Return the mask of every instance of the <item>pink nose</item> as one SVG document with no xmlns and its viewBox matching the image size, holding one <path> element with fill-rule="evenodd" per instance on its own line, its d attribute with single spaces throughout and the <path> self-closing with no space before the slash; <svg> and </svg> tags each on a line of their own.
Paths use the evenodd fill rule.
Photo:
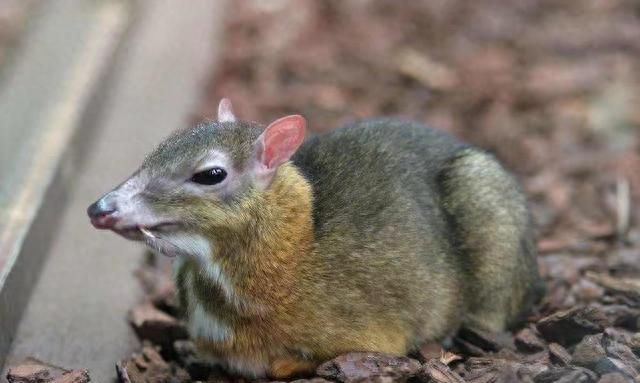
<svg viewBox="0 0 640 383">
<path fill-rule="evenodd" d="M 115 224 L 118 220 L 114 213 L 118 210 L 105 198 L 103 198 L 90 205 L 88 209 L 87 208 L 87 213 L 93 226 L 99 229 L 111 229 Z"/>
<path fill-rule="evenodd" d="M 104 215 L 93 217 L 91 217 L 90 220 L 92 224 L 95 228 L 102 229 L 109 229 L 113 228 L 117 220 L 113 215 L 112 213 L 109 213 Z"/>
</svg>

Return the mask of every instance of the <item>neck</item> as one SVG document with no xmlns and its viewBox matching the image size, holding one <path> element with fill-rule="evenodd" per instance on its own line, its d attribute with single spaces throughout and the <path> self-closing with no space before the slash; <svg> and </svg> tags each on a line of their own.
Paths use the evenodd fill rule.
<svg viewBox="0 0 640 383">
<path fill-rule="evenodd" d="M 222 227 L 215 228 L 211 232 L 214 248 L 212 258 L 219 274 L 240 301 L 245 298 L 250 302 L 269 304 L 291 298 L 291 286 L 295 284 L 300 274 L 300 269 L 313 245 L 312 195 L 310 185 L 293 164 L 286 164 L 281 166 L 268 189 L 260 192 L 256 191 L 239 203 L 241 214 L 233 214 L 240 217 Z"/>
</svg>

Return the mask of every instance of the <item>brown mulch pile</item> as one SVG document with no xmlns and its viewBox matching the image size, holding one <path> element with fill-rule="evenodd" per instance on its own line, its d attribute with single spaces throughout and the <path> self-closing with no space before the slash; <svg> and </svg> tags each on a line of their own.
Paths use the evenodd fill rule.
<svg viewBox="0 0 640 383">
<path fill-rule="evenodd" d="M 213 76 L 206 101 L 195 119 L 214 118 L 220 97 L 230 97 L 240 118 L 268 122 L 287 113 L 304 114 L 314 132 L 323 132 L 351 120 L 386 114 L 409 117 L 446 130 L 492 152 L 521 178 L 529 197 L 539 235 L 540 268 L 548 284 L 548 293 L 524 327 L 508 334 L 483 334 L 463 329 L 446 351 L 431 343 L 407 359 L 373 354 L 348 354 L 320 366 L 317 379 L 346 382 L 366 380 L 440 382 L 625 382 L 640 378 L 640 232 L 636 224 L 639 210 L 632 202 L 640 196 L 640 108 L 640 5 L 634 0 L 589 0 L 578 2 L 535 0 L 505 2 L 501 0 L 398 2 L 386 0 L 338 1 L 289 1 L 265 2 L 248 0 L 235 2 L 229 11 L 222 62 Z M 211 370 L 195 356 L 190 342 L 181 338 L 162 348 L 160 353 L 188 372 L 193 380 L 234 381 L 217 370 Z M 173 311 L 168 283 L 144 267 L 140 273 L 154 304 L 136 308 L 152 319 Z M 138 311 L 138 334 L 149 340 L 154 331 L 145 336 L 143 316 Z M 159 327 L 181 326 L 172 317 Z M 154 289 L 154 279 L 163 287 Z"/>
<path fill-rule="evenodd" d="M 640 231 L 638 226 L 640 185 L 640 4 L 635 0 L 475 0 L 394 1 L 390 0 L 281 0 L 275 1 L 241 0 L 229 4 L 223 56 L 213 76 L 203 106 L 193 119 L 214 118 L 220 97 L 230 97 L 240 118 L 267 122 L 291 112 L 305 115 L 313 132 L 325 131 L 354 119 L 383 115 L 405 116 L 448 131 L 497 155 L 522 181 L 530 201 L 539 237 L 540 267 L 548 286 L 547 294 L 523 327 L 505 334 L 484 334 L 464 329 L 444 350 L 438 344 L 428 344 L 407 358 L 365 353 L 347 354 L 321 365 L 313 382 L 400 381 L 427 382 L 640 382 Z M 241 382 L 198 358 L 176 313 L 174 292 L 164 262 L 146 264 L 139 273 L 149 300 L 133 309 L 129 318 L 143 344 L 142 351 L 117 365 L 121 382 Z"/>
</svg>

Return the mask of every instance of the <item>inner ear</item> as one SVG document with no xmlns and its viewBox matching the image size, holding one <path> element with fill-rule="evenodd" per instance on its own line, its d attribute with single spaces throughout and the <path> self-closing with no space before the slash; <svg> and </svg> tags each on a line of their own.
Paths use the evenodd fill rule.
<svg viewBox="0 0 640 383">
<path fill-rule="evenodd" d="M 271 123 L 265 130 L 258 139 L 257 143 L 258 149 L 258 160 L 265 169 L 270 170 L 275 169 L 290 159 L 304 140 L 306 125 L 304 117 L 297 115 L 291 115 L 279 119 Z"/>
</svg>

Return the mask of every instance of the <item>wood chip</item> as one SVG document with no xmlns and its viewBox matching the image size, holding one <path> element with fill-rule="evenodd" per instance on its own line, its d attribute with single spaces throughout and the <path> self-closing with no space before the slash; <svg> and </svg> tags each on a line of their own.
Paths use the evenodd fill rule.
<svg viewBox="0 0 640 383">
<path fill-rule="evenodd" d="M 129 316 L 129 320 L 140 339 L 144 340 L 148 340 L 155 344 L 170 348 L 175 340 L 188 338 L 188 333 L 184 324 L 166 313 L 154 307 L 151 303 L 147 302 L 140 305 L 131 310 Z"/>
<path fill-rule="evenodd" d="M 447 351 L 443 351 L 439 359 L 443 364 L 448 365 L 454 362 L 455 361 L 462 360 L 462 357 L 454 353 Z"/>
<path fill-rule="evenodd" d="M 635 300 L 640 301 L 640 279 L 636 278 L 617 278 L 601 273 L 587 272 L 586 277 L 610 291 L 614 293 L 618 293 L 626 295 Z"/>
<path fill-rule="evenodd" d="M 416 375 L 419 380 L 423 382 L 438 383 L 465 383 L 464 379 L 459 375 L 453 371 L 444 363 L 438 360 L 431 359 L 422 366 Z"/>
<path fill-rule="evenodd" d="M 518 332 L 515 336 L 515 344 L 518 350 L 525 352 L 537 352 L 545 349 L 546 344 L 533 330 L 529 328 L 525 328 Z"/>
<path fill-rule="evenodd" d="M 550 343 L 548 346 L 550 361 L 555 364 L 561 366 L 568 366 L 572 361 L 572 357 L 569 353 L 564 347 L 557 343 Z"/>
<path fill-rule="evenodd" d="M 534 382 L 537 383 L 596 383 L 598 375 L 587 369 L 579 367 L 557 367 L 541 373 L 535 377 Z"/>
<path fill-rule="evenodd" d="M 446 66 L 436 62 L 422 52 L 411 49 L 406 49 L 395 55 L 397 68 L 400 73 L 417 81 L 429 88 L 444 90 L 450 89 L 456 85 L 458 81 L 456 73 L 452 71 Z"/>
<path fill-rule="evenodd" d="M 28 358 L 14 366 L 11 366 L 8 370 L 7 377 L 8 383 L 37 383 L 48 382 L 61 376 L 66 373 L 70 372 L 70 370 L 49 364 L 34 358 Z"/>
<path fill-rule="evenodd" d="M 600 333 L 610 324 L 609 321 L 600 308 L 593 306 L 579 307 L 555 313 L 538 321 L 537 328 L 544 339 L 551 342 L 559 343 L 565 346 L 571 345 L 577 343 L 586 335 Z"/>
<path fill-rule="evenodd" d="M 91 381 L 89 374 L 87 370 L 73 370 L 49 382 L 50 383 L 87 383 Z"/>
<path fill-rule="evenodd" d="M 174 364 L 165 361 L 155 348 L 149 346 L 145 346 L 140 354 L 135 354 L 128 360 L 118 363 L 116 367 L 118 374 L 121 383 L 144 383 L 157 382 L 186 383 L 190 382 L 191 378 L 186 371 Z"/>
<path fill-rule="evenodd" d="M 382 353 L 375 353 L 371 352 L 365 353 L 355 352 L 342 355 L 320 365 L 316 372 L 320 377 L 331 380 L 337 380 L 341 382 L 357 382 L 375 379 L 389 379 L 402 381 L 414 375 L 420 367 L 420 363 L 413 359 L 406 357 L 400 357 Z"/>
<path fill-rule="evenodd" d="M 485 357 L 483 358 L 471 358 L 464 364 L 468 372 L 464 378 L 467 382 L 474 383 L 514 382 L 519 381 L 517 374 L 518 370 L 522 367 L 521 363 L 515 361 L 503 359 Z"/>
<path fill-rule="evenodd" d="M 51 375 L 49 371 L 45 366 L 33 364 L 26 364 L 10 368 L 7 375 L 7 379 L 9 383 L 43 383 L 48 381 L 51 379 Z"/>
</svg>

